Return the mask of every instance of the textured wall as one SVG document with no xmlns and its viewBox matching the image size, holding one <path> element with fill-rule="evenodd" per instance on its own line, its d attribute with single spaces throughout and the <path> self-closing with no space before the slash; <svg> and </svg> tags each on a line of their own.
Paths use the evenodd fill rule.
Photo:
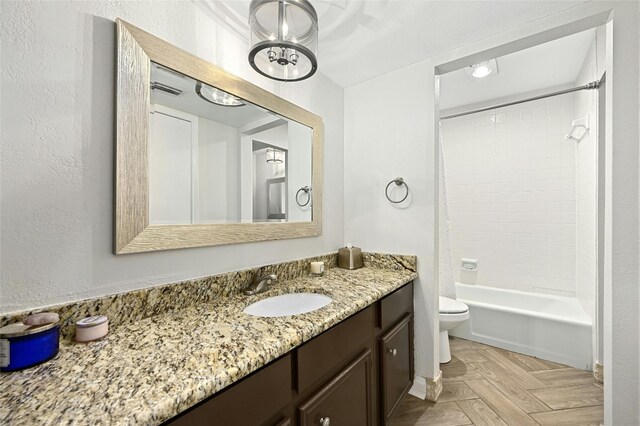
<svg viewBox="0 0 640 426">
<path fill-rule="evenodd" d="M 2 181 L 1 196 L 1 262 L 0 313 L 101 295 L 329 252 L 337 249 L 343 243 L 343 90 L 320 74 L 307 81 L 293 84 L 276 83 L 257 75 L 250 67 L 246 58 L 248 45 L 237 33 L 210 15 L 199 2 L 71 1 L 44 2 L 4 1 L 0 3 L 2 43 L 1 62 Z M 117 16 L 259 85 L 323 117 L 325 125 L 325 188 L 323 233 L 322 237 L 118 256 L 112 255 L 113 217 L 115 25 L 113 21 Z"/>
<path fill-rule="evenodd" d="M 434 378 L 438 372 L 437 349 L 437 291 L 434 277 L 436 252 L 434 245 L 436 238 L 434 231 L 436 186 L 433 178 L 435 174 L 433 132 L 427 117 L 433 113 L 433 87 L 428 83 L 430 74 L 433 82 L 433 69 L 428 63 L 423 62 L 373 79 L 345 90 L 345 137 L 348 142 L 345 146 L 345 216 L 349 218 L 345 227 L 347 241 L 371 251 L 410 253 L 418 256 L 418 271 L 420 275 L 415 287 L 415 323 L 416 375 Z M 403 177 L 411 189 L 408 200 L 395 206 L 387 200 L 384 193 L 386 184 L 397 176 Z M 403 191 L 394 189 L 391 195 L 396 199 L 404 195 Z"/>
<path fill-rule="evenodd" d="M 459 281 L 508 289 L 576 297 L 576 242 L 575 143 L 564 139 L 574 118 L 574 96 L 568 94 L 442 121 L 443 148 L 447 178 L 447 188 L 450 218 L 454 277 Z M 462 257 L 478 259 L 478 272 L 461 274 L 460 266 Z"/>
</svg>

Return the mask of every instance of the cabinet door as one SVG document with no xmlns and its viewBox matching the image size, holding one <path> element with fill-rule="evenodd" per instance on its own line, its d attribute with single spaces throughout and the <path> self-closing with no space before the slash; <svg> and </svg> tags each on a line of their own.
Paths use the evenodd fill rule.
<svg viewBox="0 0 640 426">
<path fill-rule="evenodd" d="M 368 348 L 352 362 L 333 379 L 321 388 L 303 404 L 299 408 L 301 426 L 327 426 L 332 425 L 367 426 L 372 425 L 372 395 L 371 372 L 372 354 Z"/>
<path fill-rule="evenodd" d="M 297 351 L 297 392 L 305 392 L 322 384 L 339 372 L 354 356 L 361 352 L 364 348 L 373 339 L 374 315 L 374 308 L 370 307 L 363 310 L 328 330 L 300 347 Z"/>
<path fill-rule="evenodd" d="M 388 422 L 394 412 L 400 404 L 412 385 L 413 374 L 412 319 L 412 315 L 407 315 L 401 320 L 390 330 L 380 338 L 380 348 L 381 370 L 380 374 L 381 380 L 381 394 L 383 413 L 383 418 Z"/>
</svg>

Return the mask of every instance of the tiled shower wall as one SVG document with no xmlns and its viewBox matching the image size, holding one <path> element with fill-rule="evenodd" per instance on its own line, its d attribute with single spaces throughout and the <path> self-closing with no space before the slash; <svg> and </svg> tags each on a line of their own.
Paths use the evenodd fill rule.
<svg viewBox="0 0 640 426">
<path fill-rule="evenodd" d="M 457 281 L 468 282 L 489 286 L 576 297 L 576 143 L 564 139 L 574 118 L 574 96 L 570 94 L 442 121 L 443 151 L 446 170 L 454 277 Z M 462 258 L 478 259 L 478 272 L 460 274 L 460 262 Z"/>
</svg>

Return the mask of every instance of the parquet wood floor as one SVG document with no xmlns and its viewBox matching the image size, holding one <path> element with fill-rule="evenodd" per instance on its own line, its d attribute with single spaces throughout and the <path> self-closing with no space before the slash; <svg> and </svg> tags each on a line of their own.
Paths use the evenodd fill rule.
<svg viewBox="0 0 640 426">
<path fill-rule="evenodd" d="M 459 425 L 508 426 L 546 425 L 599 426 L 603 421 L 603 388 L 597 384 L 591 372 L 580 370 L 552 362 L 457 338 L 451 338 L 450 342 L 452 354 L 452 362 L 440 366 L 443 376 L 443 391 L 438 402 L 432 403 L 408 395 L 391 422 L 393 426 L 455 426 Z"/>
</svg>

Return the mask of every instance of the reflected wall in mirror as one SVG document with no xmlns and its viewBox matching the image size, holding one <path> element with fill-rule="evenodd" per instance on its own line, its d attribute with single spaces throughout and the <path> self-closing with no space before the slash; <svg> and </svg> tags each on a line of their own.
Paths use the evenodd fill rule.
<svg viewBox="0 0 640 426">
<path fill-rule="evenodd" d="M 295 192 L 301 187 L 312 185 L 312 129 L 187 76 L 152 62 L 151 67 L 151 90 L 149 150 L 149 212 L 150 224 L 215 224 L 277 221 L 302 222 L 313 220 L 311 206 L 301 206 L 295 203 Z M 273 197 L 269 197 L 271 188 L 268 184 L 274 177 L 283 179 L 277 189 L 281 192 L 282 204 L 277 214 L 271 212 Z"/>
<path fill-rule="evenodd" d="M 121 20 L 117 20 L 118 39 L 116 178 L 116 215 L 115 254 L 321 235 L 322 174 L 322 118 L 185 52 Z"/>
</svg>

